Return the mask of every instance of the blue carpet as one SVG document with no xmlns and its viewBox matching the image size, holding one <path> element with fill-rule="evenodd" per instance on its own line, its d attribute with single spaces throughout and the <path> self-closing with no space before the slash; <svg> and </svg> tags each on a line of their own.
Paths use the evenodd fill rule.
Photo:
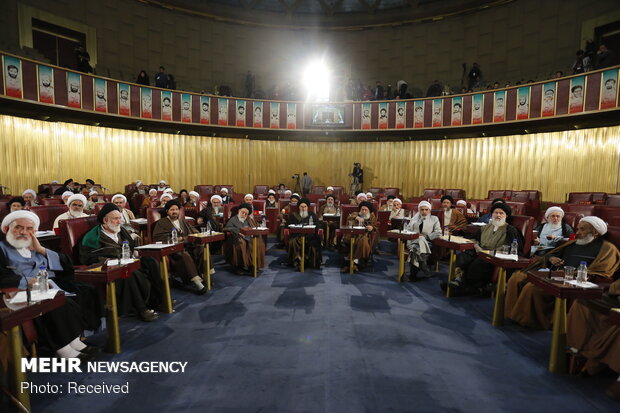
<svg viewBox="0 0 620 413">
<path fill-rule="evenodd" d="M 472 297 L 446 299 L 440 292 L 437 278 L 413 284 L 394 282 L 397 263 L 394 255 L 376 255 L 374 270 L 353 275 L 339 273 L 341 260 L 337 253 L 324 253 L 325 267 L 300 274 L 284 266 L 284 251 L 269 247 L 267 266 L 257 279 L 233 275 L 217 256 L 214 290 L 202 297 L 175 290 L 176 312 L 149 324 L 132 319 L 121 319 L 122 353 L 118 355 L 100 354 L 98 361 L 188 361 L 185 374 L 109 374 L 99 373 L 29 374 L 34 383 L 124 384 L 129 381 L 129 395 L 31 395 L 34 412 L 127 412 L 131 411 L 244 413 L 349 412 L 619 412 L 620 406 L 606 397 L 603 390 L 616 377 L 612 375 L 587 379 L 550 373 L 546 370 L 551 332 L 531 331 L 512 324 L 499 328 L 491 327 L 492 300 Z M 382 241 L 383 250 L 392 246 Z"/>
</svg>

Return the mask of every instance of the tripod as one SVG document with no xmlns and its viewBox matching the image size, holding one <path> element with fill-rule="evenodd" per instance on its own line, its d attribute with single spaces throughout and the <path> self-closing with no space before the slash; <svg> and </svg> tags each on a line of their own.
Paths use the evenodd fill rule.
<svg viewBox="0 0 620 413">
<path fill-rule="evenodd" d="M 296 181 L 293 192 L 294 193 L 302 194 L 301 186 L 300 183 L 300 179 L 298 175 L 296 178 Z"/>
</svg>

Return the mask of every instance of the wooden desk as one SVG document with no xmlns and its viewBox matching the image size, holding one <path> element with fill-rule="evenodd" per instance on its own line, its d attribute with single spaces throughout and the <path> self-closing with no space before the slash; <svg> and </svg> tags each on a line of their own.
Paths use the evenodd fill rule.
<svg viewBox="0 0 620 413">
<path fill-rule="evenodd" d="M 134 248 L 136 249 L 141 256 L 148 256 L 157 259 L 160 263 L 160 274 L 162 279 L 164 294 L 163 312 L 167 313 L 171 313 L 173 312 L 169 281 L 169 275 L 168 264 L 166 258 L 167 256 L 175 253 L 184 251 L 185 248 L 183 243 L 178 243 L 176 244 L 163 244 L 167 246 L 161 248 L 154 246 L 151 244 Z M 154 244 L 158 246 L 162 244 Z"/>
<path fill-rule="evenodd" d="M 27 381 L 26 374 L 21 370 L 22 348 L 22 337 L 20 329 L 20 325 L 25 322 L 33 319 L 62 306 L 65 304 L 65 297 L 63 292 L 58 292 L 54 298 L 52 299 L 30 304 L 16 310 L 11 310 L 5 307 L 0 309 L 0 331 L 7 331 L 9 334 L 9 350 L 11 357 L 10 371 L 11 370 L 9 383 L 10 387 L 10 392 L 30 411 L 29 391 L 21 392 L 21 383 Z"/>
<path fill-rule="evenodd" d="M 206 233 L 192 234 L 188 236 L 188 241 L 194 243 L 203 245 L 204 269 L 203 275 L 203 279 L 207 286 L 207 290 L 211 290 L 211 273 L 210 250 L 209 245 L 210 243 L 220 241 L 225 239 L 225 234 L 221 232 L 212 232 L 210 233 Z"/>
<path fill-rule="evenodd" d="M 304 227 L 290 226 L 288 228 L 289 234 L 301 234 L 301 254 L 300 272 L 305 272 L 305 241 L 306 235 L 311 234 L 315 234 L 318 230 L 317 226 L 313 225 L 314 226 L 302 226 Z"/>
<path fill-rule="evenodd" d="M 397 277 L 397 281 L 401 282 L 405 272 L 405 247 L 406 241 L 410 240 L 414 240 L 419 238 L 419 233 L 409 232 L 402 232 L 399 230 L 395 229 L 393 230 L 389 230 L 386 234 L 388 238 L 397 239 L 399 242 L 398 249 L 399 263 L 399 267 Z"/>
<path fill-rule="evenodd" d="M 451 297 L 451 289 L 450 282 L 454 279 L 454 275 L 456 268 L 455 264 L 456 258 L 456 251 L 463 251 L 473 249 L 475 244 L 471 240 L 457 236 L 452 236 L 448 239 L 442 236 L 433 240 L 433 245 L 435 245 L 446 248 L 450 250 L 448 281 L 446 292 L 446 297 Z"/>
<path fill-rule="evenodd" d="M 115 281 L 121 278 L 127 278 L 131 275 L 133 271 L 140 269 L 141 265 L 140 260 L 135 260 L 129 264 L 109 266 L 104 270 L 101 264 L 97 264 L 85 267 L 78 267 L 75 271 L 75 276 L 76 280 L 93 284 L 106 284 L 106 307 L 107 351 L 115 354 L 120 353 L 121 349 L 120 342 L 120 335 L 118 323 L 118 313 L 116 299 Z"/>
<path fill-rule="evenodd" d="M 258 270 L 257 269 L 257 236 L 266 236 L 269 232 L 269 228 L 260 228 L 244 227 L 240 229 L 240 233 L 245 236 L 252 236 L 252 255 L 253 273 L 253 277 L 256 278 Z"/>
<path fill-rule="evenodd" d="M 478 251 L 478 257 L 485 261 L 490 263 L 498 268 L 498 276 L 495 297 L 495 302 L 492 321 L 492 326 L 502 326 L 504 323 L 504 309 L 506 285 L 506 269 L 522 269 L 528 266 L 530 262 L 527 258 L 519 257 L 517 261 L 498 258 L 489 251 Z"/>
<path fill-rule="evenodd" d="M 329 224 L 333 222 L 335 222 L 339 223 L 340 221 L 341 216 L 340 215 L 332 214 L 324 214 L 321 218 L 322 221 L 326 221 L 328 225 L 325 225 L 326 229 L 326 244 L 329 245 L 330 239 L 330 229 Z"/>
<path fill-rule="evenodd" d="M 546 279 L 550 272 L 532 271 L 527 272 L 528 281 L 542 289 L 547 293 L 555 297 L 553 320 L 553 327 L 548 370 L 553 373 L 566 373 L 566 331 L 567 327 L 566 314 L 566 299 L 594 299 L 599 298 L 604 294 L 604 287 L 590 288 L 586 288 L 570 285 L 564 285 L 563 281 L 558 281 L 551 279 Z"/>
<path fill-rule="evenodd" d="M 363 234 L 367 232 L 367 229 L 364 227 L 340 227 L 340 231 L 342 235 L 349 234 L 351 235 L 350 241 L 350 245 L 349 262 L 350 260 L 349 269 L 349 274 L 353 274 L 353 270 L 354 266 L 353 258 L 354 244 L 355 240 L 354 236 Z"/>
</svg>

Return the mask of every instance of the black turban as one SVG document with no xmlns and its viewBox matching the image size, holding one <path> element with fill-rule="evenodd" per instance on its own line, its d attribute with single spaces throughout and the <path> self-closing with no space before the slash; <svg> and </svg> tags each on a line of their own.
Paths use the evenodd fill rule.
<svg viewBox="0 0 620 413">
<path fill-rule="evenodd" d="M 300 201 L 300 197 L 297 195 L 293 195 L 289 198 L 292 199 L 297 199 L 298 203 Z"/>
<path fill-rule="evenodd" d="M 120 211 L 117 206 L 112 203 L 105 203 L 101 209 L 97 216 L 97 221 L 102 224 L 103 222 L 104 217 L 109 213 L 113 211 Z"/>
<path fill-rule="evenodd" d="M 332 198 L 335 202 L 336 198 L 335 195 L 331 194 L 328 194 L 325 198 L 326 201 L 327 199 Z"/>
<path fill-rule="evenodd" d="M 169 201 L 165 204 L 164 209 L 166 213 L 166 215 L 171 207 L 176 205 L 179 209 L 181 208 L 181 204 L 179 200 L 178 199 L 174 199 Z"/>
<path fill-rule="evenodd" d="M 509 205 L 504 202 L 498 202 L 491 206 L 491 214 L 497 209 L 501 209 L 506 213 L 507 217 L 511 217 L 512 211 Z"/>
<path fill-rule="evenodd" d="M 241 204 L 240 204 L 237 210 L 239 211 L 239 210 L 244 208 L 247 209 L 249 214 L 251 214 L 253 210 L 253 208 L 251 204 L 247 203 L 243 203 Z"/>
<path fill-rule="evenodd" d="M 310 207 L 311 203 L 309 199 L 307 198 L 303 198 L 299 200 L 298 205 L 305 204 L 309 207 Z"/>
<path fill-rule="evenodd" d="M 22 196 L 18 196 L 13 198 L 12 198 L 8 201 L 7 205 L 9 208 L 10 209 L 11 204 L 16 203 L 18 203 L 22 205 L 23 208 L 26 204 L 26 203 L 23 197 Z"/>
<path fill-rule="evenodd" d="M 368 201 L 364 201 L 360 203 L 358 207 L 358 210 L 361 210 L 362 207 L 367 207 L 372 214 L 374 211 L 373 205 L 369 202 Z"/>
<path fill-rule="evenodd" d="M 448 195 L 445 195 L 441 197 L 441 202 L 442 202 L 447 199 L 448 200 L 451 202 L 451 205 L 454 205 L 455 202 L 452 196 Z"/>
</svg>

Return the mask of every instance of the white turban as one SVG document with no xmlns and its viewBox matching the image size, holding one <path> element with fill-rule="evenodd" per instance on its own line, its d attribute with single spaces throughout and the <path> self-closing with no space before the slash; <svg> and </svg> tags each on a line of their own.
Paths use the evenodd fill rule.
<svg viewBox="0 0 620 413">
<path fill-rule="evenodd" d="M 160 180 L 159 183 L 161 185 L 166 185 L 166 181 L 164 180 Z"/>
<path fill-rule="evenodd" d="M 607 225 L 601 218 L 594 216 L 586 216 L 582 218 L 581 218 L 580 222 L 586 222 L 592 225 L 594 228 L 601 236 L 606 234 L 607 232 Z"/>
<path fill-rule="evenodd" d="M 163 192 L 164 194 L 168 193 L 171 194 L 175 192 L 170 188 L 168 187 L 169 188 L 165 188 Z"/>
<path fill-rule="evenodd" d="M 214 199 L 218 199 L 221 203 L 223 201 L 221 196 L 216 194 L 217 195 L 212 195 L 210 199 L 212 202 Z"/>
<path fill-rule="evenodd" d="M 271 188 L 268 192 L 268 194 L 274 194 L 275 196 L 276 192 L 276 191 L 272 189 Z"/>
<path fill-rule="evenodd" d="M 393 200 L 393 204 L 395 202 L 399 202 L 402 206 L 402 200 L 398 198 L 394 198 Z"/>
<path fill-rule="evenodd" d="M 160 198 L 160 202 L 163 201 L 164 198 L 167 198 L 168 200 L 172 200 L 172 195 L 169 193 L 163 193 Z"/>
<path fill-rule="evenodd" d="M 74 193 L 70 191 L 66 191 L 62 194 L 61 198 L 63 198 L 67 196 L 69 196 L 69 197 L 73 195 L 74 195 Z"/>
<path fill-rule="evenodd" d="M 138 186 L 142 185 L 143 182 L 141 180 L 137 180 L 136 183 L 137 187 Z"/>
<path fill-rule="evenodd" d="M 328 186 L 326 190 L 332 190 L 333 192 L 334 188 L 332 186 Z"/>
<path fill-rule="evenodd" d="M 32 194 L 35 199 L 37 195 L 36 192 L 32 189 L 25 189 L 27 190 L 23 191 L 22 196 L 29 193 L 30 194 Z"/>
<path fill-rule="evenodd" d="M 83 204 L 86 205 L 87 201 L 86 197 L 84 195 L 80 194 L 72 194 L 68 199 L 66 203 L 67 206 L 70 206 L 72 202 L 77 201 L 82 201 Z"/>
<path fill-rule="evenodd" d="M 293 193 L 292 196 L 295 196 L 300 197 L 298 193 Z"/>
<path fill-rule="evenodd" d="M 254 196 L 253 195 L 248 193 L 249 194 L 247 194 L 244 196 L 244 201 L 245 199 L 245 198 L 250 197 L 251 197 L 252 201 L 254 198 Z"/>
<path fill-rule="evenodd" d="M 4 229 L 7 227 L 14 221 L 18 219 L 22 219 L 23 218 L 32 220 L 34 225 L 35 230 L 38 230 L 40 224 L 40 220 L 38 216 L 34 213 L 26 210 L 15 211 L 10 213 L 2 220 L 1 227 L 2 232 L 6 234 L 8 232 Z"/>
<path fill-rule="evenodd" d="M 362 193 L 359 193 L 356 198 L 358 201 L 362 198 L 367 199 L 367 198 L 366 194 Z"/>
<path fill-rule="evenodd" d="M 190 196 L 194 195 L 195 197 L 200 198 L 200 196 L 198 192 L 194 191 L 190 191 L 189 193 L 189 197 Z"/>
<path fill-rule="evenodd" d="M 120 198 L 126 203 L 127 202 L 127 198 L 122 194 L 116 194 L 111 198 L 111 202 L 113 203 L 115 199 Z"/>
<path fill-rule="evenodd" d="M 220 192 L 228 193 L 228 189 L 224 187 L 220 189 Z"/>
<path fill-rule="evenodd" d="M 371 192 L 367 192 L 366 194 L 367 198 L 369 198 L 373 197 L 373 194 Z"/>
<path fill-rule="evenodd" d="M 57 180 L 53 180 L 52 179 L 51 184 L 57 184 L 60 182 Z"/>
<path fill-rule="evenodd" d="M 157 194 L 157 189 L 153 188 L 149 190 L 149 195 L 154 196 Z"/>
<path fill-rule="evenodd" d="M 456 203 L 456 205 L 463 206 L 467 206 L 467 204 L 465 200 L 458 200 Z"/>
<path fill-rule="evenodd" d="M 284 194 L 285 193 L 286 196 L 288 194 L 290 196 L 292 192 L 291 190 L 285 190 Z"/>
<path fill-rule="evenodd" d="M 94 195 L 98 195 L 98 192 L 95 190 L 91 190 L 89 193 L 89 197 Z"/>
<path fill-rule="evenodd" d="M 556 212 L 560 213 L 561 217 L 564 217 L 565 213 L 564 213 L 563 209 L 557 206 L 552 206 L 547 209 L 545 213 L 545 219 L 548 219 L 549 215 L 554 212 Z"/>
<path fill-rule="evenodd" d="M 427 201 L 421 201 L 418 205 L 418 209 L 420 209 L 420 208 L 425 206 L 429 208 L 430 209 L 432 209 L 431 204 Z"/>
</svg>

